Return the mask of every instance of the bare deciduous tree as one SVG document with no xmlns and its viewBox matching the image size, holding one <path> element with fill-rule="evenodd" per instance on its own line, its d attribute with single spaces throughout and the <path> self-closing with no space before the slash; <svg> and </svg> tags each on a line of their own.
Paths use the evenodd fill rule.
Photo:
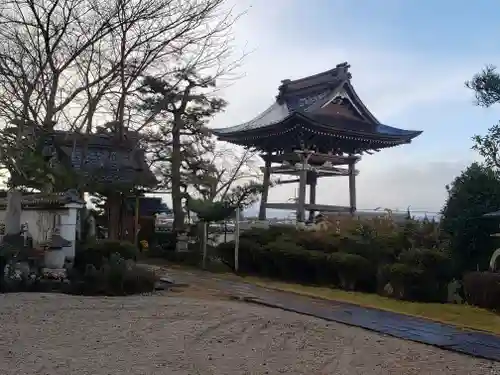
<svg viewBox="0 0 500 375">
<path fill-rule="evenodd" d="M 235 198 L 234 195 L 238 193 L 239 188 L 260 183 L 262 178 L 262 174 L 258 166 L 257 153 L 252 150 L 244 150 L 240 152 L 231 147 L 224 146 L 216 148 L 210 153 L 204 155 L 200 153 L 197 158 L 199 166 L 195 164 L 192 173 L 186 176 L 189 186 L 194 190 L 195 194 L 208 201 L 231 201 Z"/>
<path fill-rule="evenodd" d="M 142 84 L 139 77 L 151 75 L 167 77 L 182 70 L 187 71 L 200 66 L 216 72 L 221 60 L 230 53 L 231 27 L 236 18 L 223 0 L 5 0 L 0 3 L 0 125 L 15 124 L 2 138 L 4 146 L 0 155 L 3 166 L 19 172 L 23 169 L 20 156 L 27 148 L 40 153 L 30 142 L 31 138 L 27 136 L 27 126 L 51 132 L 55 127 L 86 133 L 94 132 L 98 124 L 105 125 L 121 140 L 126 129 L 143 131 L 152 124 L 159 111 L 151 111 L 146 115 L 137 110 L 138 92 Z"/>
<path fill-rule="evenodd" d="M 56 125 L 81 130 L 85 125 L 87 133 L 93 130 L 95 116 L 99 116 L 98 122 L 115 121 L 122 127 L 133 123 L 127 116 L 127 101 L 133 99 L 138 86 L 138 78 L 144 75 L 160 72 L 167 75 L 203 50 L 216 38 L 218 43 L 226 36 L 233 21 L 230 11 L 224 13 L 225 0 L 17 0 L 2 2 L 0 13 L 0 93 L 1 113 L 5 119 L 21 118 L 48 127 Z"/>
</svg>

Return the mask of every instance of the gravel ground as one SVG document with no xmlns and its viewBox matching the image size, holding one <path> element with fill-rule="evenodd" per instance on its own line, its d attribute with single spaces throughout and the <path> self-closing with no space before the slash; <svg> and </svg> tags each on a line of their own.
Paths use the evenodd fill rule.
<svg viewBox="0 0 500 375">
<path fill-rule="evenodd" d="M 55 374 L 88 375 L 137 374 L 334 374 L 468 374 L 500 374 L 500 364 L 472 358 L 334 323 L 330 323 L 300 315 L 222 299 L 216 295 L 208 298 L 182 293 L 170 295 L 108 298 L 78 297 L 53 294 L 16 294 L 0 295 L 0 375 Z"/>
</svg>

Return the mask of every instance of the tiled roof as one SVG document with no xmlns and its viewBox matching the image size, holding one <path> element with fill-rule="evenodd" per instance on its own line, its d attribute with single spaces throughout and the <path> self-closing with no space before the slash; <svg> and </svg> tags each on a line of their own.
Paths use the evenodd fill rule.
<svg viewBox="0 0 500 375">
<path fill-rule="evenodd" d="M 58 151 L 58 156 L 63 163 L 67 164 L 81 177 L 89 184 L 133 184 L 138 186 L 153 187 L 157 185 L 157 181 L 147 164 L 144 150 L 140 147 L 138 134 L 131 132 L 127 132 L 125 138 L 118 142 L 112 134 L 105 133 L 89 134 L 83 134 L 60 131 L 54 131 L 48 138 L 48 148 L 54 146 Z"/>
<path fill-rule="evenodd" d="M 222 134 L 255 129 L 265 126 L 271 125 L 282 121 L 289 116 L 290 112 L 286 104 L 280 104 L 276 102 L 270 106 L 270 107 L 253 119 L 245 123 L 230 127 L 218 129 L 214 129 L 215 134 Z"/>
<path fill-rule="evenodd" d="M 391 137 L 412 138 L 418 136 L 422 132 L 401 129 L 381 124 L 369 111 L 355 92 L 350 82 L 351 76 L 348 70 L 350 66 L 346 63 L 337 65 L 334 69 L 296 80 L 284 80 L 279 88 L 279 93 L 274 104 L 250 121 L 239 125 L 213 130 L 214 134 L 223 137 L 236 133 L 256 131 L 267 128 L 271 131 L 274 125 L 288 121 L 296 115 L 300 115 L 297 120 L 304 119 L 318 122 L 326 125 L 335 130 L 342 130 L 368 133 Z M 339 98 L 344 98 L 350 102 L 362 116 L 359 121 L 353 121 L 342 113 L 333 113 L 325 114 L 324 109 Z"/>
<path fill-rule="evenodd" d="M 73 203 L 78 204 L 85 204 L 85 200 L 81 199 L 77 191 L 73 190 L 69 190 L 61 193 L 38 193 L 26 195 L 22 195 L 21 203 L 22 207 L 29 207 L 52 206 L 62 206 Z M 7 197 L 3 197 L 5 198 L 0 198 L 0 207 L 7 207 Z"/>
<path fill-rule="evenodd" d="M 52 234 L 51 238 L 48 241 L 37 244 L 41 247 L 46 247 L 52 249 L 59 249 L 59 248 L 71 246 L 71 242 L 65 239 L 58 234 Z"/>
<path fill-rule="evenodd" d="M 223 134 L 256 129 L 281 122 L 291 115 L 293 112 L 298 111 L 308 112 L 330 100 L 332 95 L 341 84 L 351 76 L 347 72 L 348 65 L 339 64 L 336 68 L 318 74 L 295 80 L 283 80 L 279 88 L 279 93 L 274 104 L 250 121 L 242 124 L 226 128 L 214 129 L 215 134 Z"/>
</svg>

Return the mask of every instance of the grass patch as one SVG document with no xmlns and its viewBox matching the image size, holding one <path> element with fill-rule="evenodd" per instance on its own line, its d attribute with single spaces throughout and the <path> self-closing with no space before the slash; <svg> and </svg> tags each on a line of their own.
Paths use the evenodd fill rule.
<svg viewBox="0 0 500 375">
<path fill-rule="evenodd" d="M 355 292 L 349 292 L 337 289 L 322 287 L 315 287 L 281 282 L 252 277 L 245 277 L 243 280 L 258 286 L 313 297 L 329 300 L 349 303 L 364 307 L 368 307 L 412 316 L 420 317 L 443 323 L 452 325 L 465 330 L 475 330 L 484 331 L 500 335 L 500 315 L 487 310 L 471 306 L 465 305 L 430 303 L 425 303 L 402 301 L 388 298 L 374 294 Z"/>
</svg>

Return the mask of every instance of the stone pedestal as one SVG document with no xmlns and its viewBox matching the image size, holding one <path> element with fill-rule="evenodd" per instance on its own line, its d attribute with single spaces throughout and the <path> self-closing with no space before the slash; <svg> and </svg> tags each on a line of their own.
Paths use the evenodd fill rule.
<svg viewBox="0 0 500 375">
<path fill-rule="evenodd" d="M 45 252 L 44 259 L 44 264 L 47 269 L 61 269 L 64 267 L 66 256 L 66 252 L 62 249 L 54 249 L 52 250 L 48 250 Z"/>
<path fill-rule="evenodd" d="M 176 247 L 176 251 L 179 252 L 187 252 L 188 250 L 188 237 L 185 235 L 178 235 L 177 238 Z"/>
<path fill-rule="evenodd" d="M 5 234 L 14 235 L 21 233 L 21 207 L 22 193 L 18 191 L 9 191 L 7 195 L 7 208 L 5 216 Z"/>
</svg>

